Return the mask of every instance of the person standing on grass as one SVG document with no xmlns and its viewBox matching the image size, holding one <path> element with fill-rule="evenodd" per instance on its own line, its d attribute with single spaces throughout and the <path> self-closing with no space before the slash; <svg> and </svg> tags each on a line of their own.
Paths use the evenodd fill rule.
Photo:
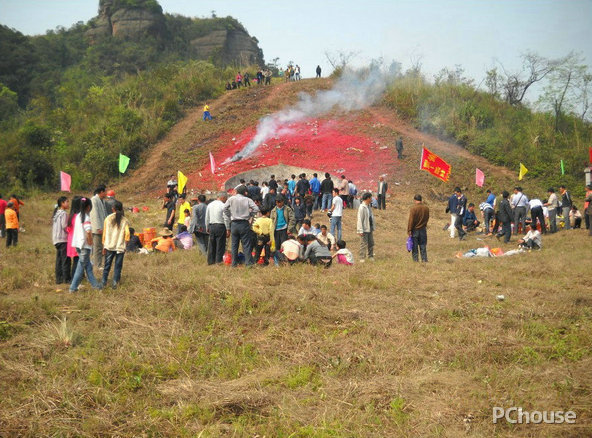
<svg viewBox="0 0 592 438">
<path fill-rule="evenodd" d="M 92 200 L 85 197 L 81 198 L 80 213 L 76 215 L 74 221 L 75 225 L 72 242 L 72 246 L 76 249 L 80 257 L 69 288 L 70 293 L 77 292 L 80 284 L 85 273 L 93 288 L 100 291 L 103 287 L 99 284 L 94 275 L 90 258 L 94 243 L 91 222 L 89 215 L 93 208 Z M 101 224 L 101 232 L 103 226 Z M 102 235 L 99 235 L 102 239 Z"/>
<path fill-rule="evenodd" d="M 164 195 L 164 199 L 162 207 L 164 209 L 166 209 L 166 215 L 164 225 L 164 227 L 172 231 L 174 222 L 176 208 L 175 203 L 171 194 L 168 193 Z"/>
<path fill-rule="evenodd" d="M 429 209 L 422 201 L 422 197 L 419 193 L 414 196 L 414 205 L 410 211 L 407 230 L 409 236 L 413 238 L 412 258 L 414 262 L 419 262 L 418 252 L 420 253 L 422 262 L 428 262 L 427 251 L 427 226 L 429 219 Z"/>
<path fill-rule="evenodd" d="M 68 278 L 72 279 L 76 270 L 79 258 L 78 254 L 76 250 L 72 245 L 72 242 L 75 224 L 75 216 L 80 212 L 81 196 L 74 196 L 71 203 L 70 212 L 68 218 L 67 235 L 68 233 L 67 242 L 67 256 L 71 261 L 71 270 L 69 274 Z"/>
<path fill-rule="evenodd" d="M 386 194 L 388 190 L 388 185 L 383 176 L 380 176 L 379 178 L 377 194 L 378 202 L 378 209 L 381 210 L 386 209 Z"/>
<path fill-rule="evenodd" d="M 321 78 L 321 69 L 320 65 L 317 65 L 316 70 L 316 78 Z"/>
<path fill-rule="evenodd" d="M 206 231 L 206 215 L 207 207 L 205 195 L 202 194 L 197 197 L 197 204 L 193 206 L 191 222 L 189 228 L 189 232 L 194 234 L 196 237 L 197 244 L 201 252 L 207 257 L 208 251 L 208 243 L 209 237 Z"/>
<path fill-rule="evenodd" d="M 479 208 L 482 214 L 483 220 L 485 227 L 485 234 L 489 236 L 492 232 L 490 229 L 490 222 L 494 219 L 495 215 L 494 209 L 492 205 L 486 201 L 480 204 Z"/>
<path fill-rule="evenodd" d="M 311 192 L 313 197 L 313 210 L 318 210 L 320 207 L 321 202 L 320 198 L 321 184 L 318 178 L 318 177 L 317 173 L 313 173 L 313 178 L 309 181 L 310 185 Z"/>
<path fill-rule="evenodd" d="M 334 184 L 331 178 L 329 173 L 325 173 L 325 178 L 322 182 L 320 188 L 321 193 L 322 197 L 321 206 L 321 210 L 327 212 L 331 205 L 334 186 Z"/>
<path fill-rule="evenodd" d="M 104 220 L 103 245 L 103 254 L 105 257 L 105 267 L 103 271 L 102 282 L 102 287 L 106 287 L 107 282 L 112 263 L 114 262 L 114 270 L 112 282 L 112 289 L 116 289 L 120 282 L 124 256 L 127 243 L 130 239 L 129 221 L 124 217 L 123 206 L 121 202 L 115 201 L 112 208 L 112 213 Z"/>
<path fill-rule="evenodd" d="M 20 222 L 20 206 L 24 206 L 24 202 L 15 194 L 12 194 L 9 199 L 9 201 L 13 203 L 13 208 L 16 212 L 17 216 Z"/>
<path fill-rule="evenodd" d="M 549 197 L 547 202 L 543 205 L 548 208 L 548 216 L 550 228 L 550 233 L 554 233 L 557 232 L 557 225 L 556 221 L 557 213 L 557 209 L 559 208 L 559 204 L 557 196 L 555 193 L 555 189 L 551 187 L 548 190 Z"/>
<path fill-rule="evenodd" d="M 7 204 L 4 215 L 5 216 L 6 230 L 6 247 L 17 246 L 18 240 L 19 222 L 15 207 L 12 201 L 9 201 Z"/>
<path fill-rule="evenodd" d="M 257 264 L 263 250 L 264 254 L 263 258 L 265 266 L 269 265 L 270 250 L 272 229 L 272 222 L 270 218 L 270 210 L 261 209 L 261 216 L 254 221 L 252 228 L 256 236 L 255 257 L 254 259 Z"/>
<path fill-rule="evenodd" d="M 67 250 L 68 234 L 67 230 L 68 226 L 68 215 L 67 211 L 70 205 L 68 198 L 64 196 L 57 199 L 57 205 L 52 218 L 52 240 L 53 244 L 56 249 L 56 259 L 55 268 L 56 284 L 70 283 L 71 279 L 71 260 L 67 254 Z"/>
<path fill-rule="evenodd" d="M 345 176 L 346 175 L 341 175 L 341 179 L 339 183 L 338 184 L 339 190 L 339 194 L 341 198 L 343 201 L 343 207 L 347 209 L 348 203 L 349 189 L 349 185 L 348 181 Z"/>
<path fill-rule="evenodd" d="M 209 236 L 207 252 L 207 263 L 210 265 L 223 262 L 223 258 L 226 247 L 226 241 L 228 233 L 230 229 L 230 222 L 223 213 L 224 207 L 229 195 L 225 192 L 219 192 L 216 200 L 210 202 L 207 206 L 205 216 L 205 231 Z"/>
<path fill-rule="evenodd" d="M 504 243 L 508 243 L 510 241 L 511 233 L 511 223 L 513 216 L 513 214 L 508 197 L 509 199 L 509 194 L 507 191 L 503 191 L 502 195 L 503 199 L 502 199 L 498 213 L 498 219 L 502 225 L 501 233 L 500 231 L 496 236 L 499 240 L 504 235 Z"/>
<path fill-rule="evenodd" d="M 463 220 L 466 209 L 467 199 L 459 187 L 455 187 L 456 204 L 455 213 L 456 217 L 454 225 L 455 228 L 458 232 L 459 236 L 459 240 L 463 241 L 467 233 L 463 230 Z"/>
<path fill-rule="evenodd" d="M 179 197 L 179 205 L 178 209 L 180 213 L 179 214 L 179 218 L 177 222 L 177 233 L 181 232 L 179 231 L 181 226 L 185 225 L 185 218 L 186 216 L 185 211 L 191 211 L 191 204 L 186 199 L 186 195 L 182 193 Z"/>
<path fill-rule="evenodd" d="M 586 196 L 585 200 L 586 204 L 585 210 L 586 216 L 586 227 L 588 228 L 589 232 L 589 236 L 592 236 L 592 184 L 590 184 L 586 186 Z"/>
<path fill-rule="evenodd" d="M 404 158 L 403 157 L 403 141 L 401 136 L 399 136 L 396 141 L 397 158 L 400 159 Z"/>
<path fill-rule="evenodd" d="M 224 206 L 224 213 L 226 217 L 231 222 L 230 229 L 230 233 L 232 237 L 231 247 L 232 259 L 232 267 L 238 267 L 238 254 L 239 244 L 242 243 L 243 251 L 245 258 L 245 264 L 247 267 L 253 265 L 252 248 L 252 240 L 250 222 L 251 218 L 259 212 L 259 208 L 251 199 L 246 196 L 248 192 L 246 186 L 240 185 L 236 190 L 236 194 L 227 200 Z"/>
<path fill-rule="evenodd" d="M 364 262 L 365 258 L 372 259 L 374 258 L 374 244 L 373 233 L 375 226 L 372 210 L 370 204 L 372 200 L 372 195 L 369 191 L 362 195 L 362 201 L 359 206 L 357 218 L 357 232 L 360 236 L 360 263 Z M 341 234 L 339 234 L 338 241 L 341 241 Z"/>
<path fill-rule="evenodd" d="M 450 213 L 450 223 L 449 228 L 450 234 L 450 238 L 456 238 L 456 227 L 455 227 L 457 216 L 456 211 L 458 202 L 458 198 L 455 191 L 448 199 L 448 204 L 446 209 L 446 213 Z"/>
<path fill-rule="evenodd" d="M 543 204 L 541 200 L 534 198 L 534 199 L 529 200 L 529 206 L 531 217 L 531 222 L 536 230 L 536 222 L 538 221 L 540 224 L 542 234 L 546 234 L 546 227 L 543 209 Z"/>
<path fill-rule="evenodd" d="M 102 247 L 102 234 L 104 221 L 107 215 L 107 212 L 105 208 L 104 199 L 106 196 L 106 187 L 103 185 L 99 185 L 95 191 L 93 196 L 90 201 L 92 204 L 92 210 L 90 214 L 90 219 L 92 234 L 92 247 L 94 267 L 98 269 L 103 269 Z"/>
<path fill-rule="evenodd" d="M 0 238 L 4 238 L 6 234 L 6 225 L 5 216 L 4 214 L 7 206 L 7 202 L 3 199 L 1 193 L 0 196 Z"/>
<path fill-rule="evenodd" d="M 333 194 L 334 194 L 331 208 L 329 212 L 331 214 L 330 219 L 330 230 L 331 234 L 335 236 L 338 240 L 342 240 L 342 218 L 344 206 L 343 200 L 340 196 L 340 188 L 333 188 Z M 337 228 L 337 234 L 334 233 Z"/>
<path fill-rule="evenodd" d="M 299 176 L 299 180 L 296 184 L 296 191 L 298 195 L 302 198 L 308 194 L 310 190 L 310 184 L 308 180 L 306 179 L 306 175 L 307 174 L 303 173 Z"/>
<path fill-rule="evenodd" d="M 567 230 L 571 229 L 570 221 L 569 219 L 569 215 L 572 205 L 572 201 L 571 196 L 567 190 L 565 185 L 561 185 L 559 189 L 562 196 L 561 203 L 562 212 L 564 220 L 564 229 Z"/>
<path fill-rule="evenodd" d="M 521 224 L 521 232 L 526 235 L 525 223 L 526 225 L 526 216 L 528 211 L 529 201 L 528 197 L 523 194 L 521 187 L 518 186 L 514 188 L 514 194 L 512 198 L 511 205 L 514 210 L 514 235 L 518 234 L 518 225 Z"/>
<path fill-rule="evenodd" d="M 270 218 L 272 222 L 271 233 L 271 251 L 275 253 L 276 264 L 278 263 L 279 257 L 279 252 L 282 245 L 288 239 L 290 235 L 294 236 L 297 232 L 295 214 L 293 209 L 285 203 L 285 198 L 280 195 L 276 199 L 276 205 L 272 210 L 270 214 Z"/>
<path fill-rule="evenodd" d="M 208 104 L 206 103 L 203 108 L 203 121 L 210 120 L 211 122 L 212 118 L 210 111 L 210 108 Z"/>
</svg>

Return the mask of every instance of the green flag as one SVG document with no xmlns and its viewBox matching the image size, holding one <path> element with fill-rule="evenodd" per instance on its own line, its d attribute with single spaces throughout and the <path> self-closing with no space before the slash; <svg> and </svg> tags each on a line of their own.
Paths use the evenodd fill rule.
<svg viewBox="0 0 592 438">
<path fill-rule="evenodd" d="M 564 167 L 564 163 L 562 159 L 560 163 L 561 171 L 561 175 L 564 175 L 565 174 Z"/>
<path fill-rule="evenodd" d="M 119 172 L 123 174 L 126 171 L 130 161 L 130 158 L 127 156 L 120 153 L 119 156 Z"/>
</svg>

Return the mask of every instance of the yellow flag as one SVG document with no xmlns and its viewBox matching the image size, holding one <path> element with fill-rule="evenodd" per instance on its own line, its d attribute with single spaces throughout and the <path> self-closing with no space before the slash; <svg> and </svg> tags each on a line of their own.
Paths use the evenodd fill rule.
<svg viewBox="0 0 592 438">
<path fill-rule="evenodd" d="M 187 182 L 188 179 L 187 178 L 181 171 L 178 171 L 178 193 L 183 193 L 183 191 Z"/>
<path fill-rule="evenodd" d="M 520 163 L 519 180 L 522 180 L 524 176 L 528 171 L 528 169 L 521 163 Z"/>
</svg>

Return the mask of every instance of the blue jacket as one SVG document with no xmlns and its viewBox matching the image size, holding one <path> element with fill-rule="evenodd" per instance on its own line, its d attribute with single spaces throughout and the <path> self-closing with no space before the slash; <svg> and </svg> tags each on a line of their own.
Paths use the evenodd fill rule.
<svg viewBox="0 0 592 438">
<path fill-rule="evenodd" d="M 475 214 L 467 209 L 463 217 L 463 225 L 467 226 L 474 223 L 477 219 Z"/>
<path fill-rule="evenodd" d="M 458 203 L 458 199 L 456 195 L 454 194 L 449 198 L 448 203 L 448 209 L 451 214 L 456 214 L 457 205 Z"/>
<path fill-rule="evenodd" d="M 314 177 L 309 181 L 310 185 L 311 191 L 313 194 L 317 194 L 320 193 L 320 181 L 315 177 Z"/>
</svg>

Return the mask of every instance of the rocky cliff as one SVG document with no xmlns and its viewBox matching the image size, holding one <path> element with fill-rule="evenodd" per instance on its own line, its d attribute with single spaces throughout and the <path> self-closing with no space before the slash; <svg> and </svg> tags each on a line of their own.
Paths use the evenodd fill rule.
<svg viewBox="0 0 592 438">
<path fill-rule="evenodd" d="M 172 45 L 172 34 L 178 37 L 177 29 L 174 29 L 173 17 L 163 15 L 160 5 L 154 0 L 99 0 L 99 15 L 89 22 L 91 28 L 85 33 L 91 44 L 96 44 L 107 38 L 119 38 L 135 41 L 141 41 L 148 36 L 153 37 L 163 42 L 166 47 L 168 41 Z M 263 65 L 264 61 L 262 52 L 258 45 L 256 38 L 250 36 L 246 30 L 240 25 L 229 25 L 222 20 L 230 20 L 238 24 L 233 18 L 227 16 L 227 19 L 212 19 L 207 25 L 207 31 L 203 32 L 204 23 L 210 20 L 199 19 L 192 22 L 194 29 L 182 37 L 188 49 L 187 53 L 190 58 L 212 60 L 226 65 L 231 64 L 249 65 L 254 64 Z M 200 37 L 190 37 L 196 34 Z M 180 40 L 176 39 L 176 45 Z"/>
</svg>

